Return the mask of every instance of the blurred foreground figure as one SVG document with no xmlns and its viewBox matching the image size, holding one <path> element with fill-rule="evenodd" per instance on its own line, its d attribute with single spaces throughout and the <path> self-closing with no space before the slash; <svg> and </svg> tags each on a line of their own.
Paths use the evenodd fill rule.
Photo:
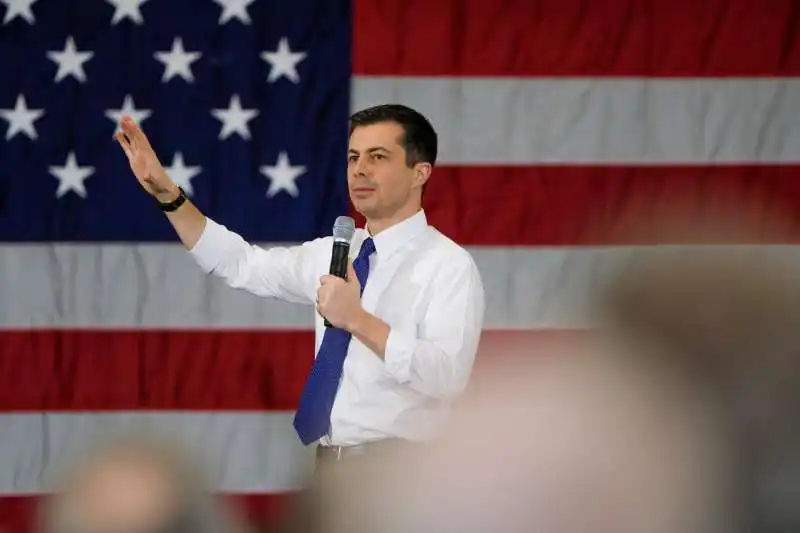
<svg viewBox="0 0 800 533">
<path fill-rule="evenodd" d="M 243 526 L 229 509 L 212 495 L 199 470 L 193 465 L 184 451 L 172 443 L 151 437 L 136 437 L 105 442 L 72 464 L 50 501 L 45 505 L 41 532 L 49 533 L 244 533 Z"/>
<path fill-rule="evenodd" d="M 597 297 L 599 326 L 590 339 L 544 355 L 524 342 L 481 357 L 497 357 L 498 363 L 477 380 L 468 401 L 462 405 L 445 437 L 422 454 L 394 456 L 391 460 L 365 462 L 346 472 L 329 471 L 305 510 L 325 517 L 320 526 L 301 529 L 329 533 L 515 532 L 552 533 L 797 533 L 800 529 L 800 263 L 776 247 L 770 251 L 751 249 L 664 249 L 631 257 L 616 279 Z"/>
</svg>

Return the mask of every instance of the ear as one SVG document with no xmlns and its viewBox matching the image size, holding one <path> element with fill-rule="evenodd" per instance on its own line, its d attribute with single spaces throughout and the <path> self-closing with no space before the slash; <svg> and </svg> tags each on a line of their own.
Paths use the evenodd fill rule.
<svg viewBox="0 0 800 533">
<path fill-rule="evenodd" d="M 424 186 L 427 182 L 429 178 L 432 171 L 432 167 L 430 163 L 422 162 L 424 163 L 417 163 L 415 166 L 415 180 L 414 185 L 418 187 Z"/>
</svg>

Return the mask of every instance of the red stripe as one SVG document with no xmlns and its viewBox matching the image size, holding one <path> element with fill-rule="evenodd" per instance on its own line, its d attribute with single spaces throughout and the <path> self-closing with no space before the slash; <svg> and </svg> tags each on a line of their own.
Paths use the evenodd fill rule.
<svg viewBox="0 0 800 533">
<path fill-rule="evenodd" d="M 286 410 L 295 407 L 313 358 L 314 343 L 313 332 L 203 331 L 45 331 L 0 332 L 0 411 L 23 410 L 121 410 L 125 409 L 224 410 Z"/>
<path fill-rule="evenodd" d="M 0 501 L 0 530 L 4 533 L 36 533 L 36 515 L 37 507 L 42 501 L 43 496 L 1 496 Z M 244 516 L 255 525 L 265 526 L 274 525 L 281 516 L 287 504 L 287 499 L 291 497 L 291 493 L 274 493 L 271 494 L 227 496 L 238 510 L 242 511 Z"/>
<path fill-rule="evenodd" d="M 435 170 L 430 180 L 424 203 L 429 220 L 445 234 L 464 245 L 520 246 L 529 245 L 602 245 L 664 242 L 664 240 L 617 231 L 629 224 L 652 221 L 656 211 L 681 210 L 684 222 L 714 222 L 735 206 L 749 206 L 757 232 L 754 237 L 780 242 L 797 242 L 800 237 L 800 166 L 638 167 L 607 167 L 552 166 L 548 167 L 442 167 Z M 768 235 L 768 229 L 779 224 L 783 232 L 779 238 Z M 668 239 L 678 243 L 682 239 Z"/>
<path fill-rule="evenodd" d="M 487 333 L 482 351 L 484 363 L 490 363 L 499 357 L 510 356 L 538 357 L 562 353 L 556 348 L 566 342 L 574 346 L 575 340 L 586 337 L 576 337 L 575 331 L 542 331 L 534 333 L 527 331 L 496 331 Z M 274 527 L 279 519 L 284 515 L 293 495 L 290 491 L 284 493 L 223 495 L 255 525 L 267 528 Z M 0 496 L 0 533 L 36 533 L 36 511 L 44 496 L 19 494 L 12 495 L 7 494 Z M 210 383 L 214 373 L 209 373 L 207 376 Z"/>
<path fill-rule="evenodd" d="M 235 331 L 215 332 L 180 331 L 38 331 L 0 331 L 0 412 L 21 411 L 158 410 L 291 410 L 295 408 L 312 363 L 314 340 L 312 331 L 278 332 Z M 516 338 L 520 333 L 486 332 L 484 343 L 490 351 L 495 342 Z M 548 338 L 547 334 L 537 332 L 535 337 Z"/>
<path fill-rule="evenodd" d="M 599 3 L 580 0 L 509 0 L 498 2 L 479 0 L 356 0 L 354 24 L 354 73 L 365 75 L 429 75 L 604 76 L 722 76 L 796 75 L 800 72 L 800 4 L 795 0 L 709 0 L 690 2 L 667 0 L 605 0 Z"/>
</svg>

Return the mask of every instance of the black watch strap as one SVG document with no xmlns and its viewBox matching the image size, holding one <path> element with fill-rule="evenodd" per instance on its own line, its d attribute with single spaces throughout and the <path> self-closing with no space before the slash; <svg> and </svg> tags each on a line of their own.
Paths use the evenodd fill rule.
<svg viewBox="0 0 800 533">
<path fill-rule="evenodd" d="M 176 210 L 180 207 L 186 202 L 187 198 L 184 190 L 179 186 L 179 196 L 175 200 L 166 203 L 158 202 L 159 209 L 165 212 L 171 212 Z"/>
</svg>

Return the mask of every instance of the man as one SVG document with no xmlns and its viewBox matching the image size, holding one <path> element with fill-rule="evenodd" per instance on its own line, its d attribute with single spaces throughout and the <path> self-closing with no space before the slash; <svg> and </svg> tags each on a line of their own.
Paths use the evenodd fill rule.
<svg viewBox="0 0 800 533">
<path fill-rule="evenodd" d="M 441 531 L 533 533 L 787 533 L 800 531 L 800 326 L 800 276 L 796 256 L 784 247 L 752 246 L 643 247 L 632 251 L 588 297 L 588 316 L 598 328 L 580 342 L 562 343 L 542 358 L 541 347 L 519 339 L 492 352 L 493 362 L 454 413 L 445 436 L 419 453 L 393 455 L 390 460 L 368 461 L 318 477 L 315 494 L 294 512 L 287 533 L 437 533 Z M 737 212 L 734 219 L 687 226 L 685 214 L 673 230 L 672 221 L 642 221 L 633 233 L 652 242 L 683 242 L 703 236 L 710 242 L 786 242 L 794 233 L 765 232 L 762 219 L 746 225 L 744 213 Z"/>
<path fill-rule="evenodd" d="M 171 442 L 138 433 L 135 438 L 116 439 L 93 446 L 91 450 L 81 450 L 86 456 L 68 465 L 67 475 L 58 484 L 53 498 L 48 499 L 43 509 L 40 530 L 45 533 L 218 533 L 223 531 L 233 533 L 248 533 L 248 528 L 244 520 L 213 494 L 200 469 L 190 459 L 185 451 Z"/>
<path fill-rule="evenodd" d="M 299 303 L 316 304 L 316 359 L 295 419 L 295 427 L 304 444 L 319 442 L 318 455 L 340 458 L 373 450 L 385 443 L 429 440 L 435 436 L 452 400 L 464 390 L 470 376 L 483 322 L 484 293 L 479 272 L 468 252 L 428 224 L 420 202 L 437 156 L 437 135 L 428 121 L 416 111 L 401 105 L 384 105 L 362 110 L 351 117 L 347 170 L 350 200 L 367 221 L 365 229 L 357 229 L 351 245 L 351 266 L 346 280 L 328 275 L 333 237 L 318 238 L 298 246 L 264 249 L 250 245 L 242 237 L 206 217 L 183 194 L 166 173 L 141 128 L 126 116 L 117 137 L 141 186 L 157 200 L 185 246 L 204 271 L 220 277 L 227 285 L 259 295 Z M 335 327 L 326 329 L 323 316 Z"/>
</svg>

